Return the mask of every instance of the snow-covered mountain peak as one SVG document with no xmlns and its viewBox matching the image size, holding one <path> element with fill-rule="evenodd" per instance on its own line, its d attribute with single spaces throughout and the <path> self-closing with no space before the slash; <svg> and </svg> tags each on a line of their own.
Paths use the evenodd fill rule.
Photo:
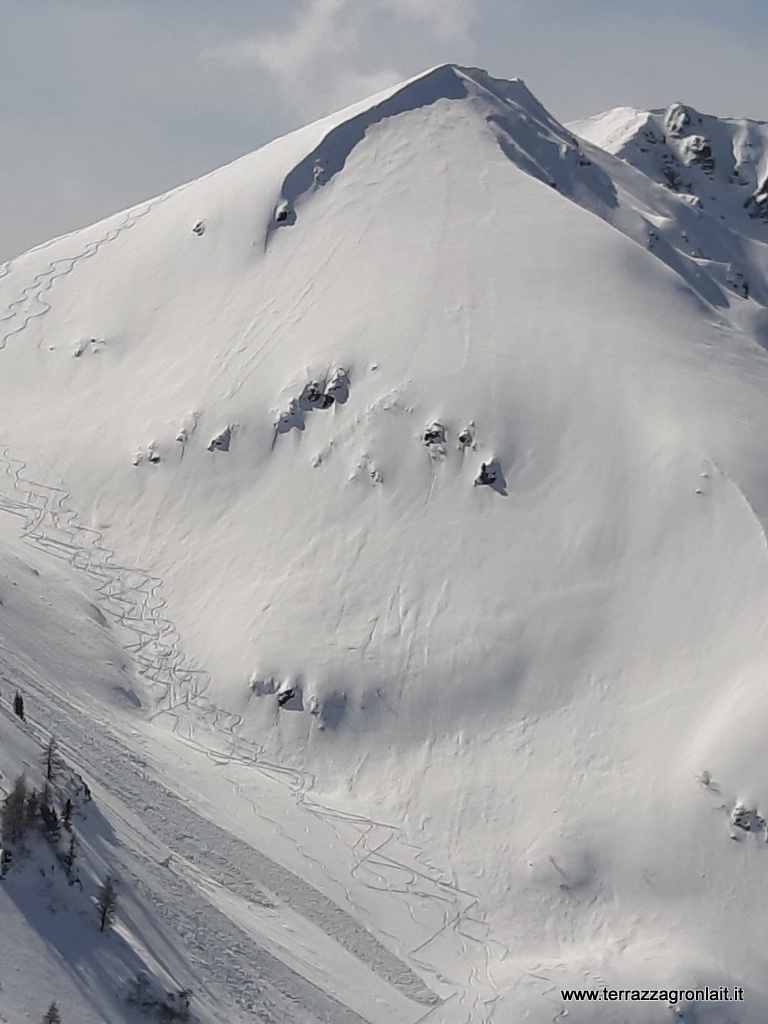
<svg viewBox="0 0 768 1024">
<path fill-rule="evenodd" d="M 766 740 L 768 460 L 768 265 L 761 218 L 749 216 L 727 161 L 762 180 L 765 126 L 711 120 L 688 109 L 614 111 L 577 128 L 560 125 L 519 81 L 502 82 L 477 69 L 445 64 L 291 134 L 199 180 L 26 254 L 0 270 L 0 509 L 6 520 L 2 621 L 5 737 L 18 729 L 7 695 L 26 697 L 28 741 L 1 768 L 11 778 L 32 758 L 31 743 L 55 729 L 78 770 L 97 774 L 128 846 L 135 829 L 122 804 L 138 807 L 144 823 L 135 865 L 185 952 L 200 956 L 206 1024 L 267 1018 L 381 1024 L 596 1020 L 556 994 L 603 978 L 618 987 L 745 982 L 756 993 L 738 1024 L 763 1024 L 764 944 L 743 941 L 761 923 L 768 788 L 759 767 Z M 691 191 L 669 187 L 660 153 L 691 178 Z M 123 931 L 139 947 L 141 916 L 129 901 Z M 287 877 L 282 858 L 323 893 Z M 188 970 L 166 972 L 186 990 Z M 335 899 L 357 925 L 322 902 Z M 162 948 L 150 929 L 145 950 Z"/>
<path fill-rule="evenodd" d="M 443 64 L 318 123 L 322 130 L 319 140 L 287 173 L 282 183 L 274 223 L 267 228 L 267 244 L 276 226 L 295 224 L 297 207 L 307 195 L 328 183 L 344 166 L 351 152 L 377 124 L 402 115 L 411 115 L 441 102 L 461 105 L 462 116 L 475 119 L 491 128 L 505 154 L 524 171 L 591 208 L 609 208 L 616 204 L 610 180 L 590 166 L 576 139 L 545 110 L 521 79 L 505 80 L 494 79 L 482 69 Z M 418 144 L 418 138 L 410 137 L 410 144 Z"/>
</svg>

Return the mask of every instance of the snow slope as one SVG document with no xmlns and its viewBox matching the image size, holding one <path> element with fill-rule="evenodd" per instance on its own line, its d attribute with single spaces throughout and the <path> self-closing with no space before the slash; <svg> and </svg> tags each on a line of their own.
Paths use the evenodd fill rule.
<svg viewBox="0 0 768 1024">
<path fill-rule="evenodd" d="M 678 1005 L 683 1020 L 760 1022 L 768 999 L 762 965 L 767 783 L 760 756 L 765 740 L 766 583 L 768 320 L 767 224 L 758 213 L 765 168 L 764 127 L 676 118 L 651 154 L 634 159 L 661 116 L 622 110 L 564 129 L 522 85 L 447 64 L 274 143 L 199 181 L 24 255 L 0 271 L 2 501 L 50 572 L 69 560 L 82 597 L 50 578 L 59 606 L 41 629 L 97 607 L 104 634 L 54 665 L 18 627 L 12 646 L 17 680 L 62 733 L 79 768 L 101 786 L 105 812 L 148 831 L 137 853 L 124 826 L 125 869 L 179 940 L 179 955 L 208 962 L 202 1011 L 212 1020 L 259 1012 L 264 1019 L 476 1022 L 657 1021 L 674 1012 L 660 1003 L 565 1005 L 560 988 L 744 986 L 744 1003 Z M 684 162 L 691 186 L 668 188 L 670 161 Z M 237 955 L 218 971 L 205 946 Z M 248 878 L 278 911 L 271 919 L 248 886 Z M 191 920 L 210 936 L 196 948 Z M 186 925 L 173 916 L 193 900 Z"/>
</svg>

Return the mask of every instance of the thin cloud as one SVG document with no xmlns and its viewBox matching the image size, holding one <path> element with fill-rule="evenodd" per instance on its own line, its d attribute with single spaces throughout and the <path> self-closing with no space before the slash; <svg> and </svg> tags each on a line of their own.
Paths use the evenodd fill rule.
<svg viewBox="0 0 768 1024">
<path fill-rule="evenodd" d="M 246 66 L 267 75 L 281 102 L 303 117 L 313 117 L 356 99 L 434 64 L 454 59 L 472 49 L 469 41 L 476 0 L 306 0 L 288 26 L 228 41 L 206 51 L 207 60 L 243 70 Z"/>
</svg>

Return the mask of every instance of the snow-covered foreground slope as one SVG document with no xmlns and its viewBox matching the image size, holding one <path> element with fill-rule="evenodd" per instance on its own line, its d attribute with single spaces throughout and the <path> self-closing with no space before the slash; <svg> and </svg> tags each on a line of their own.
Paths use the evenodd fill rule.
<svg viewBox="0 0 768 1024">
<path fill-rule="evenodd" d="M 761 1023 L 767 1002 L 762 958 L 768 782 L 762 769 L 768 516 L 768 227 L 713 180 L 713 212 L 625 155 L 634 128 L 619 115 L 581 140 L 553 120 L 522 84 L 445 66 L 285 138 L 218 172 L 75 235 L 41 246 L 0 271 L 2 516 L 13 558 L 19 532 L 49 578 L 52 608 L 31 612 L 35 589 L 3 622 L 7 677 L 31 698 L 42 734 L 57 733 L 120 840 L 113 855 L 178 962 L 154 955 L 161 977 L 182 986 L 197 972 L 201 1020 L 657 1021 L 672 1013 L 663 1003 L 565 1004 L 559 990 L 744 986 L 745 1000 L 724 1004 L 681 1002 L 686 1021 Z M 56 663 L 56 629 L 84 632 Z M 119 934 L 140 955 L 143 918 Z M 748 163 L 759 193 L 765 150 Z"/>
</svg>

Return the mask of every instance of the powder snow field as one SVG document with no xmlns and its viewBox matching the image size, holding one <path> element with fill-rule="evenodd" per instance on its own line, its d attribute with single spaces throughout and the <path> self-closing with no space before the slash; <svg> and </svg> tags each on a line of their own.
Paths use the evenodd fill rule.
<svg viewBox="0 0 768 1024">
<path fill-rule="evenodd" d="M 146 1020 L 122 996 L 140 970 L 166 991 L 192 987 L 198 1020 L 402 1024 L 693 1022 L 763 1024 L 768 1003 L 764 972 L 768 783 L 765 771 L 768 560 L 768 250 L 766 126 L 707 118 L 679 105 L 664 114 L 621 109 L 565 129 L 522 85 L 447 64 L 284 138 L 202 179 L 21 256 L 0 270 L 0 635 L 3 791 L 54 732 L 67 762 L 89 782 L 95 807 L 81 825 L 87 879 L 114 872 L 122 888 L 115 930 L 97 943 L 87 901 L 56 910 L 71 923 L 72 947 L 57 946 L 33 869 L 0 883 L 0 1016 L 36 1021 L 56 997 L 65 1022 Z M 563 1003 L 561 988 L 697 988 L 743 985 L 744 1003 Z M 25 695 L 28 722 L 23 727 L 8 708 L 15 687 Z"/>
</svg>

